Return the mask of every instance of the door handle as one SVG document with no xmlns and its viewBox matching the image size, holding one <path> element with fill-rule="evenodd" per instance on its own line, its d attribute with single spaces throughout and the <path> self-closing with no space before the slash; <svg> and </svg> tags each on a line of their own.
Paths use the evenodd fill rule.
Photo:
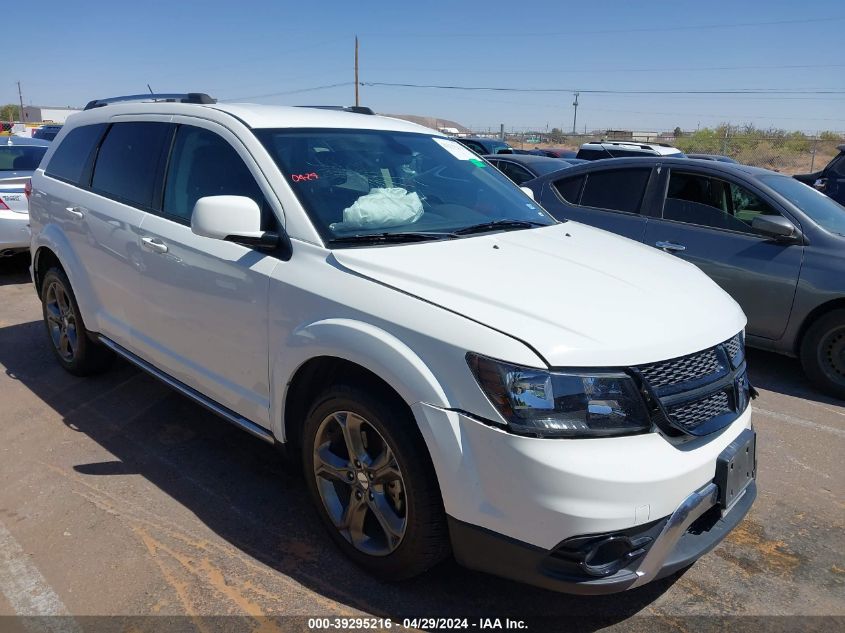
<svg viewBox="0 0 845 633">
<path fill-rule="evenodd" d="M 162 254 L 168 251 L 167 245 L 160 240 L 156 238 L 146 237 L 142 237 L 141 240 L 143 247 L 153 252 Z"/>
<path fill-rule="evenodd" d="M 71 216 L 76 219 L 82 219 L 84 216 L 83 210 L 79 207 L 68 207 L 64 210 Z"/>
<path fill-rule="evenodd" d="M 677 244 L 672 242 L 664 241 L 659 241 L 655 243 L 656 247 L 670 253 L 681 252 L 685 251 L 686 249 L 685 245 Z"/>
</svg>

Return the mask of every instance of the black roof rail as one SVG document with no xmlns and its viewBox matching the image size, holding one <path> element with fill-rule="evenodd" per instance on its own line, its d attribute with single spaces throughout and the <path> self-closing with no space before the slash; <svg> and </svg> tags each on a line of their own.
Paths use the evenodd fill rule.
<svg viewBox="0 0 845 633">
<path fill-rule="evenodd" d="M 301 107 L 318 109 L 342 111 L 367 115 L 374 115 L 375 113 L 371 108 L 364 106 L 345 106 L 323 105 L 305 105 L 303 106 L 294 106 L 297 107 Z"/>
<path fill-rule="evenodd" d="M 187 103 L 198 104 L 215 104 L 217 100 L 204 93 L 149 93 L 143 94 L 131 95 L 91 100 L 85 107 L 84 110 L 89 110 L 94 108 L 101 107 L 114 103 L 137 101 L 157 101 Z"/>
</svg>

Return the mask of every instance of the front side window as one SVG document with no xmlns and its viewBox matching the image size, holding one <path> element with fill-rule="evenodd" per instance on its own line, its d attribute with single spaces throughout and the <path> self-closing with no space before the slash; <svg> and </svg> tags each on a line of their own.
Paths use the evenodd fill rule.
<svg viewBox="0 0 845 633">
<path fill-rule="evenodd" d="M 635 168 L 592 172 L 588 174 L 586 183 L 581 196 L 580 205 L 602 209 L 632 213 L 639 212 L 651 172 L 651 168 Z"/>
<path fill-rule="evenodd" d="M 254 199 L 260 208 L 263 204 L 264 196 L 247 166 L 232 146 L 220 136 L 206 129 L 184 125 L 178 128 L 166 176 L 162 210 L 166 214 L 189 224 L 194 205 L 199 198 L 207 196 L 224 195 L 245 196 Z"/>
<path fill-rule="evenodd" d="M 475 141 L 467 140 L 461 140 L 460 142 L 473 151 L 481 155 L 484 155 L 488 153 L 485 147 L 479 143 Z"/>
<path fill-rule="evenodd" d="M 745 187 L 706 175 L 677 172 L 673 171 L 670 176 L 663 212 L 664 219 L 715 228 L 743 232 L 756 232 L 751 228 L 754 217 L 761 215 L 781 215 L 756 194 Z"/>
<path fill-rule="evenodd" d="M 841 155 L 838 160 L 831 164 L 829 171 L 837 176 L 841 177 L 845 177 L 845 155 Z"/>
<path fill-rule="evenodd" d="M 815 222 L 830 232 L 845 236 L 845 207 L 836 202 L 824 194 L 790 177 L 782 175 L 766 175 L 759 179 L 795 205 Z"/>
<path fill-rule="evenodd" d="M 554 186 L 562 198 L 567 202 L 574 204 L 578 204 L 582 186 L 585 178 L 582 174 L 581 176 L 565 178 L 559 180 L 554 183 Z"/>
<path fill-rule="evenodd" d="M 33 171 L 38 168 L 41 160 L 46 152 L 47 147 L 24 145 L 0 145 L 0 172 L 23 171 Z"/>
<path fill-rule="evenodd" d="M 46 175 L 77 185 L 87 186 L 88 182 L 83 182 L 83 173 L 92 159 L 98 143 L 108 124 L 95 124 L 74 128 L 66 135 L 54 152 L 45 170 Z"/>
<path fill-rule="evenodd" d="M 152 207 L 156 179 L 166 150 L 166 145 L 172 131 L 172 126 L 166 123 L 150 122 L 127 122 L 113 124 L 102 143 L 97 158 L 91 185 L 93 190 L 123 202 L 145 208 Z"/>
<path fill-rule="evenodd" d="M 478 231 L 481 224 L 508 221 L 513 229 L 554 224 L 555 220 L 541 209 L 502 174 L 453 139 L 414 133 L 373 130 L 316 129 L 266 129 L 255 132 L 274 159 L 321 235 L 330 242 L 351 236 L 406 236 L 412 231 L 415 238 L 452 238 Z"/>
<path fill-rule="evenodd" d="M 533 174 L 521 166 L 505 161 L 499 161 L 497 167 L 509 178 L 516 184 L 520 185 L 534 178 Z"/>
</svg>

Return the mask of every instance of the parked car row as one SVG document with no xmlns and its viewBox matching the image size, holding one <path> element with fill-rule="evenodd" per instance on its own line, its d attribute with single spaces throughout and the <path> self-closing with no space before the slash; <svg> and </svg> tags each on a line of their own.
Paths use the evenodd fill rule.
<svg viewBox="0 0 845 633">
<path fill-rule="evenodd" d="M 620 168 L 604 173 L 600 161 L 541 176 L 529 182 L 548 211 L 465 145 L 415 124 L 366 114 L 311 108 L 221 103 L 201 94 L 100 99 L 69 119 L 31 179 L 32 271 L 50 345 L 60 366 L 79 376 L 104 370 L 114 355 L 122 357 L 286 454 L 301 467 L 314 505 L 332 540 L 355 562 L 382 579 L 410 578 L 452 553 L 465 566 L 553 589 L 590 594 L 627 590 L 679 571 L 713 548 L 744 518 L 756 496 L 756 451 L 744 346 L 745 317 L 736 302 L 695 266 L 617 235 L 560 217 L 616 207 L 629 235 L 640 241 L 646 228 L 645 202 L 657 204 L 672 168 L 604 161 Z M 546 161 L 557 158 L 495 155 L 503 169 Z M 810 234 L 802 215 L 777 199 L 802 236 Z M 746 200 L 739 220 L 752 226 L 761 209 Z M 715 195 L 719 171 L 700 183 Z M 767 182 L 759 194 L 773 199 L 776 186 Z"/>
<path fill-rule="evenodd" d="M 667 155 L 661 157 L 600 160 L 519 182 L 533 189 L 536 200 L 557 219 L 570 219 L 601 228 L 671 253 L 698 266 L 738 301 L 748 318 L 747 344 L 800 358 L 807 376 L 827 393 L 845 398 L 845 208 L 794 178 L 763 169 L 720 161 L 691 160 Z M 824 173 L 830 173 L 845 161 L 840 157 Z"/>
</svg>

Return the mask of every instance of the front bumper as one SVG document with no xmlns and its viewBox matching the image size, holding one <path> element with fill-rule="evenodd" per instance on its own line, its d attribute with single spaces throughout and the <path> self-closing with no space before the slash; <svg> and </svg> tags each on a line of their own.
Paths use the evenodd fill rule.
<svg viewBox="0 0 845 633">
<path fill-rule="evenodd" d="M 11 250 L 25 250 L 29 248 L 31 236 L 29 225 L 29 218 L 28 214 L 4 210 L 0 212 L 0 251 Z"/>
<path fill-rule="evenodd" d="M 615 534 L 589 535 L 596 541 L 618 536 L 650 540 L 650 546 L 644 554 L 610 576 L 592 578 L 582 573 L 561 556 L 561 547 L 546 550 L 449 517 L 449 527 L 453 550 L 457 561 L 467 567 L 551 590 L 584 595 L 598 595 L 624 591 L 667 576 L 689 565 L 711 550 L 745 517 L 756 497 L 756 482 L 751 483 L 725 516 L 720 515 L 718 503 L 718 487 L 711 482 L 689 496 L 670 516 L 637 529 L 629 529 Z"/>
</svg>

